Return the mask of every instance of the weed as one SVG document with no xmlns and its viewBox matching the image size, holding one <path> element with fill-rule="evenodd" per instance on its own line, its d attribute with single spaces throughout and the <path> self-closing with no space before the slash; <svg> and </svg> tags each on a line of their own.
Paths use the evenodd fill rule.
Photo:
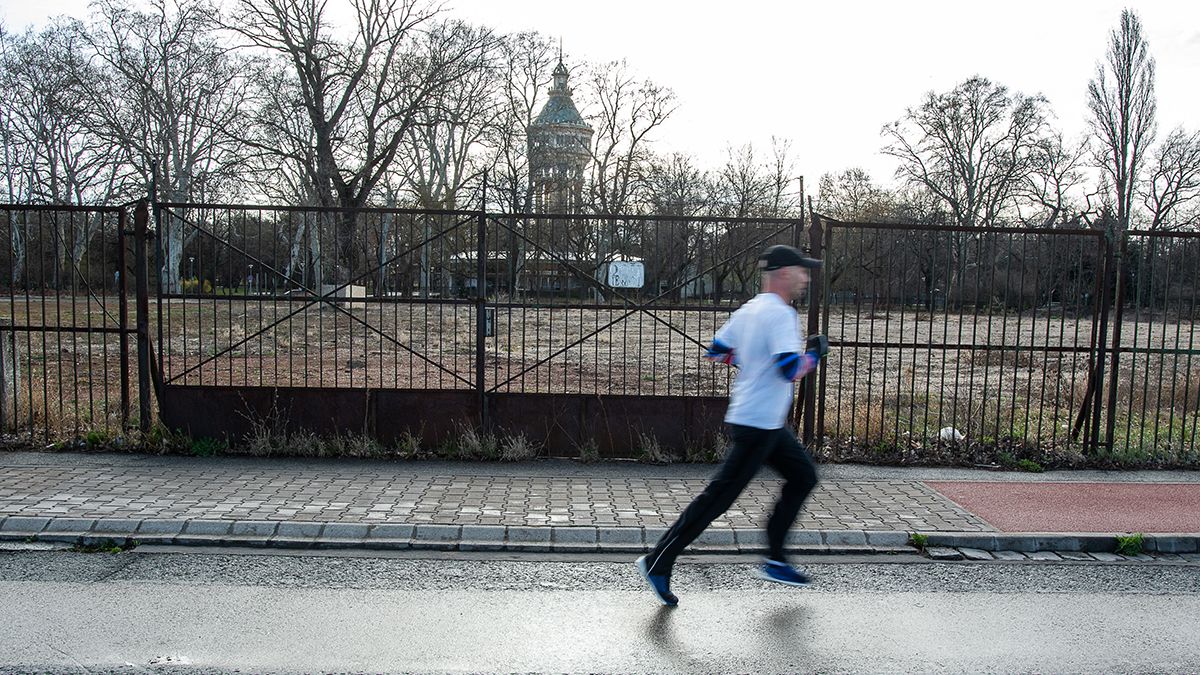
<svg viewBox="0 0 1200 675">
<path fill-rule="evenodd" d="M 584 463 L 592 463 L 600 461 L 600 452 L 599 447 L 594 438 L 590 438 L 577 445 L 577 449 L 579 454 L 579 460 Z"/>
<path fill-rule="evenodd" d="M 913 532 L 915 533 L 910 533 L 909 544 L 914 547 L 923 552 L 927 548 L 928 542 L 928 535 Z"/>
<path fill-rule="evenodd" d="M 109 437 L 107 431 L 103 429 L 94 429 L 87 432 L 84 437 L 86 444 L 90 447 L 94 448 L 103 446 L 107 444 L 109 440 Z"/>
<path fill-rule="evenodd" d="M 1027 459 L 1021 459 L 1017 461 L 1016 466 L 1022 470 L 1031 473 L 1042 473 L 1044 470 L 1043 466 L 1039 463 L 1033 460 Z"/>
<path fill-rule="evenodd" d="M 724 434 L 717 432 L 708 437 L 709 442 L 689 445 L 685 449 L 685 461 L 696 463 L 716 463 L 721 461 L 729 444 L 729 440 Z"/>
<path fill-rule="evenodd" d="M 138 545 L 138 541 L 130 541 L 120 542 L 110 539 L 106 539 L 100 542 L 89 544 L 78 544 L 70 548 L 71 552 L 84 553 L 97 553 L 118 554 L 134 548 Z"/>
<path fill-rule="evenodd" d="M 229 447 L 228 443 L 223 440 L 206 437 L 202 437 L 191 442 L 190 451 L 194 456 L 203 457 L 212 457 L 227 451 Z"/>
<path fill-rule="evenodd" d="M 1127 535 L 1117 535 L 1115 553 L 1127 556 L 1137 556 L 1143 552 L 1144 542 L 1144 536 L 1141 532 Z"/>
<path fill-rule="evenodd" d="M 412 458 L 420 456 L 422 449 L 422 432 L 419 431 L 415 433 L 410 430 L 406 430 L 397 440 L 396 450 L 398 455 L 403 458 Z"/>
<path fill-rule="evenodd" d="M 669 452 L 664 450 L 656 437 L 642 433 L 639 436 L 638 459 L 641 461 L 654 464 L 663 464 L 670 463 L 673 459 Z"/>
<path fill-rule="evenodd" d="M 494 460 L 500 458 L 500 445 L 495 435 L 471 426 L 463 425 L 460 427 L 456 446 L 457 452 L 457 458 L 466 459 L 473 459 Z"/>
<path fill-rule="evenodd" d="M 531 441 L 522 433 L 506 436 L 501 443 L 500 454 L 500 460 L 508 462 L 516 462 L 534 459 L 539 455 L 542 449 L 540 445 Z"/>
</svg>

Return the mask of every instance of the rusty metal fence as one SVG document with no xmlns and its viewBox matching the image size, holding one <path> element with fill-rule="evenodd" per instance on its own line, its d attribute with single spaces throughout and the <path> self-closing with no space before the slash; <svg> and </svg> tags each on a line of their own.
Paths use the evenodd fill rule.
<svg viewBox="0 0 1200 675">
<path fill-rule="evenodd" d="M 121 432 L 133 420 L 140 422 L 149 415 L 131 416 L 131 399 L 139 394 L 135 378 L 130 377 L 131 339 L 137 331 L 131 326 L 125 209 L 119 208 L 13 205 L 0 205 L 0 234 L 7 244 L 0 253 L 0 368 L 0 434 L 21 436 L 27 442 L 50 443 L 74 437 L 106 438 Z"/>
<path fill-rule="evenodd" d="M 795 220 L 483 213 L 479 212 L 143 203 L 137 208 L 1 207 L 0 227 L 10 246 L 0 262 L 1 423 L 8 436 L 50 442 L 148 424 L 154 413 L 225 423 L 239 416 L 220 406 L 307 392 L 292 415 L 332 418 L 334 426 L 398 430 L 415 419 L 463 409 L 475 423 L 518 419 L 568 404 L 549 425 L 583 435 L 600 401 L 608 428 L 655 419 L 654 429 L 695 426 L 699 415 L 719 414 L 733 374 L 697 358 L 717 327 L 757 289 L 756 254 L 770 243 L 802 244 L 827 261 L 801 308 L 809 331 L 829 334 L 834 349 L 818 375 L 802 384 L 795 423 L 809 441 L 829 449 L 914 455 L 944 443 L 1195 460 L 1200 417 L 1196 333 L 1200 235 L 1134 232 L 1115 240 L 1096 230 L 953 227 Z"/>
<path fill-rule="evenodd" d="M 978 440 L 986 444 L 1031 443 L 1046 448 L 1096 444 L 1095 397 L 1088 394 L 1098 385 L 1096 363 L 1102 344 L 1105 307 L 1103 279 L 1107 244 L 1103 232 L 1070 229 L 976 228 L 969 230 L 945 226 L 847 223 L 820 218 L 811 235 L 827 262 L 817 324 L 809 328 L 830 334 L 833 351 L 817 381 L 815 429 L 808 432 L 834 444 L 906 450 L 915 453 L 938 441 Z"/>
</svg>

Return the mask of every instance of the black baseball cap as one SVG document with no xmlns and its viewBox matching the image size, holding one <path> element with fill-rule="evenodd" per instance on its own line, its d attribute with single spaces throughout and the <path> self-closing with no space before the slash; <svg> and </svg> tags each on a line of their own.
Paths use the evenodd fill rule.
<svg viewBox="0 0 1200 675">
<path fill-rule="evenodd" d="M 822 261 L 805 256 L 803 252 L 791 246 L 779 244 L 769 247 L 759 256 L 758 263 L 759 268 L 768 271 L 790 266 L 799 266 L 811 269 L 819 269 Z"/>
</svg>

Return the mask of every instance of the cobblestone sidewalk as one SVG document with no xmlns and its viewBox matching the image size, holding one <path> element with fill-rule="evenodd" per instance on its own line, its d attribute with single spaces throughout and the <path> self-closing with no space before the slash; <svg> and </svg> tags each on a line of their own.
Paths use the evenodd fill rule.
<svg viewBox="0 0 1200 675">
<path fill-rule="evenodd" d="M 401 464 L 385 474 L 376 469 L 310 470 L 224 467 L 214 462 L 208 466 L 159 464 L 152 466 L 0 466 L 0 516 L 107 519 L 231 520 L 464 525 L 631 527 L 655 528 L 667 526 L 708 481 L 698 478 L 615 478 L 500 475 L 425 475 L 406 471 Z M 797 523 L 796 529 L 987 532 L 995 529 L 918 480 L 824 480 L 815 491 Z M 777 479 L 755 480 L 713 528 L 763 528 L 782 482 Z"/>
</svg>

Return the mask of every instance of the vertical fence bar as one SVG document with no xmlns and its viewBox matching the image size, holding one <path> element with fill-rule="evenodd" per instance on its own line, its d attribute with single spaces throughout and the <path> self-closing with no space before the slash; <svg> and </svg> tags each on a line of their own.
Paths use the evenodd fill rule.
<svg viewBox="0 0 1200 675">
<path fill-rule="evenodd" d="M 1111 362 L 1109 373 L 1107 411 L 1107 418 L 1105 427 L 1105 443 L 1112 450 L 1116 416 L 1119 373 L 1118 368 L 1122 342 L 1122 327 L 1124 316 L 1124 308 L 1127 276 L 1118 266 L 1117 271 L 1118 277 L 1117 284 Z M 1128 234 L 1126 233 L 1121 237 L 1119 253 L 1116 260 L 1122 261 L 1126 259 L 1128 239 Z"/>
<path fill-rule="evenodd" d="M 150 399 L 150 358 L 149 307 L 148 299 L 149 289 L 146 250 L 149 209 L 147 200 L 139 200 L 135 212 L 135 247 L 136 311 L 139 393 L 139 428 L 143 431 L 148 431 L 150 427 L 151 404 Z"/>
<path fill-rule="evenodd" d="M 480 424 L 482 429 L 489 429 L 489 420 L 485 382 L 485 348 L 486 316 L 486 266 L 485 262 L 486 248 L 486 224 L 487 214 L 485 210 L 481 210 L 477 217 L 476 284 L 476 322 L 475 377 L 480 409 Z"/>
<path fill-rule="evenodd" d="M 129 341 L 128 337 L 127 262 L 126 258 L 128 217 L 126 208 L 121 208 L 118 218 L 118 281 L 119 333 L 120 368 L 121 374 L 120 404 L 122 429 L 128 428 L 130 407 Z"/>
<path fill-rule="evenodd" d="M 813 335 L 820 332 L 822 303 L 825 276 L 828 272 L 828 265 L 823 265 L 820 272 L 812 274 L 808 292 L 807 335 Z M 803 379 L 804 395 L 803 426 L 803 440 L 806 446 L 811 444 L 816 433 L 815 424 L 817 400 L 817 385 L 818 373 L 813 373 Z M 809 233 L 811 255 L 819 260 L 822 253 L 823 238 L 822 221 L 814 213 Z M 795 225 L 795 230 L 801 229 L 803 225 Z"/>
<path fill-rule="evenodd" d="M 1085 446 L 1085 450 L 1089 447 L 1094 454 L 1098 448 L 1102 405 L 1102 396 L 1105 373 L 1105 360 L 1107 356 L 1108 322 L 1110 307 L 1112 303 L 1113 275 L 1118 273 L 1120 261 L 1114 250 L 1115 233 L 1110 229 L 1103 238 L 1104 255 L 1103 286 L 1101 293 L 1099 312 L 1099 326 L 1097 330 L 1097 351 L 1093 405 L 1092 422 L 1090 429 L 1090 438 Z"/>
</svg>

